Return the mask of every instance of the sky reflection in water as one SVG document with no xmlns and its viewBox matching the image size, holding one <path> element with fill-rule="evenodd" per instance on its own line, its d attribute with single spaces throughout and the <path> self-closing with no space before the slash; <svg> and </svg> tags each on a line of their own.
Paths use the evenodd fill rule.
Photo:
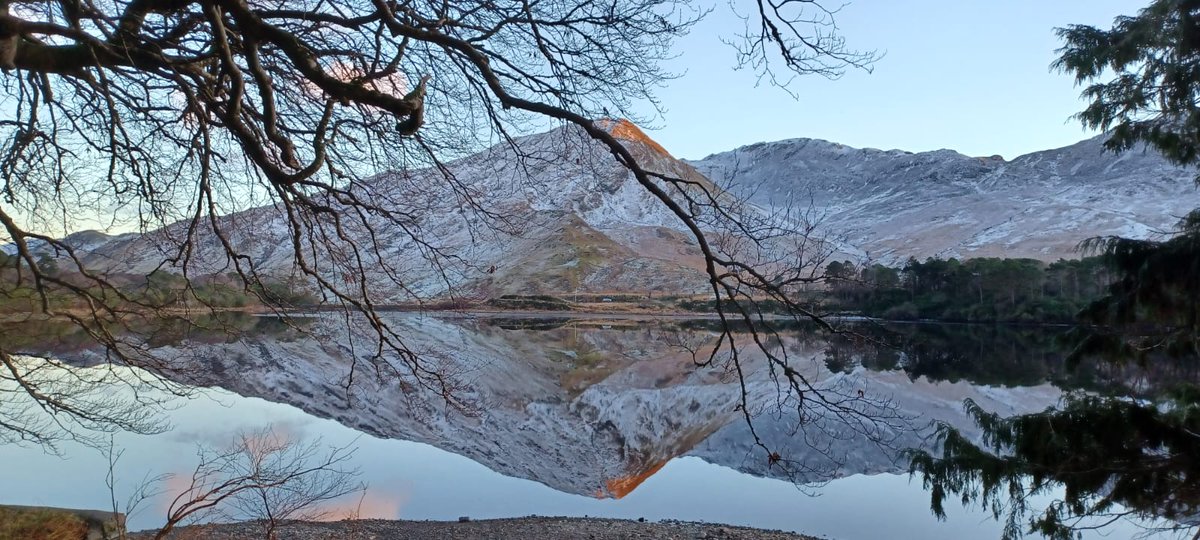
<svg viewBox="0 0 1200 540">
<path fill-rule="evenodd" d="M 355 509 L 363 517 L 452 520 L 464 515 L 476 519 L 538 515 L 560 515 L 707 521 L 795 531 L 838 539 L 893 537 L 902 531 L 905 537 L 957 539 L 999 538 L 1000 526 L 987 514 L 950 505 L 948 521 L 939 522 L 929 513 L 929 499 L 919 480 L 896 474 L 854 475 L 802 490 L 788 481 L 756 477 L 691 456 L 674 458 L 621 500 L 599 499 L 561 492 L 531 480 L 504 476 L 472 460 L 423 443 L 375 438 L 329 420 L 313 417 L 292 406 L 213 390 L 169 413 L 174 429 L 160 436 L 116 435 L 116 445 L 126 451 L 117 466 L 118 497 L 121 502 L 144 477 L 166 472 L 186 475 L 196 463 L 196 444 L 221 445 L 239 432 L 269 426 L 298 439 L 320 438 L 326 445 L 358 447 L 352 461 L 369 487 L 365 497 L 351 496 L 329 507 L 331 517 L 340 517 Z M 98 451 L 67 444 L 62 457 L 46 454 L 39 448 L 0 446 L 0 462 L 21 464 L 0 474 L 0 503 L 104 509 L 110 505 L 105 482 L 105 459 Z M 132 529 L 152 528 L 162 522 L 167 499 L 149 501 L 129 520 Z M 1106 531 L 1110 538 L 1133 536 L 1138 530 L 1128 523 Z M 744 456 L 746 462 L 762 459 L 757 453 Z M 169 492 L 175 483 L 162 485 Z"/>
</svg>

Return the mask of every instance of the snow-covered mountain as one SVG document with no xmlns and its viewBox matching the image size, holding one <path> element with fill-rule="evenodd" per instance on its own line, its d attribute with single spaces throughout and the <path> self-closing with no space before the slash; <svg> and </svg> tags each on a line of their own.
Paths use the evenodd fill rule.
<svg viewBox="0 0 1200 540">
<path fill-rule="evenodd" d="M 1028 154 L 1007 161 L 998 156 L 969 157 L 950 150 L 916 153 L 894 150 L 859 149 L 816 139 L 796 139 L 750 145 L 690 163 L 710 179 L 764 207 L 811 206 L 823 216 L 823 231 L 842 237 L 847 253 L 885 262 L 901 261 L 910 256 L 970 257 L 975 256 L 1026 257 L 1048 260 L 1076 256 L 1075 248 L 1081 240 L 1101 234 L 1145 238 L 1173 229 L 1181 216 L 1200 206 L 1200 194 L 1193 181 L 1199 171 L 1174 166 L 1155 152 L 1143 149 L 1114 154 L 1102 150 L 1103 135 L 1067 147 Z"/>
<path fill-rule="evenodd" d="M 628 121 L 608 121 L 608 129 L 624 140 L 646 168 L 709 186 L 743 216 L 810 215 L 821 221 L 817 232 L 847 257 L 897 264 L 907 258 L 992 256 L 1054 259 L 1076 256 L 1076 244 L 1089 237 L 1112 234 L 1144 238 L 1172 228 L 1180 216 L 1200 205 L 1200 193 L 1193 184 L 1196 171 L 1180 168 L 1146 149 L 1116 154 L 1103 152 L 1100 138 L 1007 161 L 999 157 L 973 158 L 947 150 L 919 153 L 852 148 L 819 140 L 801 139 L 756 144 L 689 163 L 677 160 Z M 431 169 L 384 175 L 356 187 L 359 198 L 376 201 L 399 218 L 399 225 L 369 213 L 362 218 L 375 230 L 372 237 L 350 212 L 341 224 L 349 240 L 337 239 L 331 224 L 316 222 L 318 233 L 334 236 L 335 250 L 300 239 L 309 260 L 332 284 L 357 279 L 345 262 L 354 260 L 352 242 L 365 257 L 368 290 L 380 301 L 401 301 L 449 294 L 483 298 L 511 294 L 630 291 L 702 292 L 706 290 L 702 259 L 684 225 L 632 177 L 607 150 L 577 128 L 567 127 L 501 144 L 479 154 L 448 164 L 449 178 Z M 266 275 L 294 276 L 294 250 L 285 210 L 268 205 L 219 218 L 224 237 Z M 182 223 L 143 235 L 106 236 L 90 232 L 72 235 L 89 266 L 102 270 L 143 274 L 180 255 L 178 244 L 190 233 Z M 215 233 L 201 229 L 188 259 L 190 275 L 223 274 L 233 270 Z M 737 236 L 701 217 L 713 238 L 725 240 Z M 733 204 L 735 195 L 750 204 Z"/>
<path fill-rule="evenodd" d="M 448 164 L 449 177 L 434 169 L 384 175 L 356 187 L 359 199 L 376 202 L 400 221 L 386 221 L 375 213 L 364 217 L 374 231 L 369 235 L 354 211 L 345 211 L 341 225 L 349 240 L 341 240 L 331 224 L 317 222 L 318 234 L 330 235 L 345 250 L 339 254 L 301 237 L 306 257 L 334 284 L 355 273 L 344 265 L 353 258 L 352 241 L 365 260 L 370 288 L 386 301 L 433 297 L 448 292 L 492 297 L 504 294 L 571 291 L 590 292 L 625 290 L 689 292 L 704 289 L 703 262 L 682 223 L 651 195 L 599 144 L 576 127 L 567 127 L 501 144 L 479 154 Z M 228 242 L 251 260 L 261 273 L 283 277 L 293 274 L 294 245 L 285 210 L 268 205 L 222 217 L 218 222 Z M 164 259 L 180 254 L 178 246 L 190 231 L 181 223 L 144 235 L 124 235 L 103 243 L 101 235 L 89 234 L 83 249 L 90 267 L 116 272 L 145 273 L 159 267 Z M 691 167 L 674 158 L 627 121 L 609 121 L 609 130 L 624 140 L 646 169 L 707 184 Z M 223 274 L 233 270 L 216 234 L 201 227 L 188 263 L 190 275 Z M 399 274 L 408 293 L 402 293 L 390 279 Z"/>
</svg>

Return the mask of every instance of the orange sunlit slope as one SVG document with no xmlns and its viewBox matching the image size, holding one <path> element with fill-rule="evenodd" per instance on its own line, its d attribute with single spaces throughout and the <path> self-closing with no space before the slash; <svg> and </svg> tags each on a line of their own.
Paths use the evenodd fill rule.
<svg viewBox="0 0 1200 540">
<path fill-rule="evenodd" d="M 598 122 L 599 126 L 607 130 L 615 137 L 626 140 L 640 142 L 659 154 L 670 157 L 671 155 L 665 148 L 645 134 L 641 129 L 627 119 L 603 119 Z"/>
<path fill-rule="evenodd" d="M 636 489 L 639 485 L 659 471 L 670 460 L 663 460 L 659 462 L 652 464 L 642 471 L 632 474 L 611 479 L 605 482 L 605 489 L 598 493 L 598 499 L 606 495 L 616 499 L 621 499 Z"/>
</svg>

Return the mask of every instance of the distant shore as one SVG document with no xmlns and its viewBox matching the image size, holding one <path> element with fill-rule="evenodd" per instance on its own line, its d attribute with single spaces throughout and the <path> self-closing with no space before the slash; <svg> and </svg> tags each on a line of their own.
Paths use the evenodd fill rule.
<svg viewBox="0 0 1200 540">
<path fill-rule="evenodd" d="M 656 320 L 721 320 L 719 313 L 672 310 L 644 310 L 636 311 L 592 309 L 563 310 L 503 309 L 475 306 L 451 309 L 410 304 L 386 304 L 374 306 L 376 312 L 424 316 L 449 319 L 493 318 L 516 319 L 581 319 L 641 321 Z M 274 309 L 259 306 L 234 308 L 208 308 L 191 310 L 175 308 L 163 309 L 155 314 L 180 317 L 209 315 L 223 313 L 271 317 L 285 315 L 291 317 L 317 316 L 324 313 L 343 311 L 347 308 L 331 306 L 310 306 Z M 821 314 L 820 319 L 832 322 L 865 322 L 893 324 L 923 324 L 1041 326 L 1068 327 L 1076 324 L 1054 321 L 994 321 L 990 320 L 970 321 L 930 319 L 890 319 L 851 314 Z M 79 310 L 59 310 L 60 315 L 48 316 L 39 312 L 0 313 L 0 323 L 18 323 L 51 320 L 66 320 L 65 313 L 85 317 L 89 314 Z M 810 319 L 788 315 L 769 313 L 755 314 L 753 319 L 767 321 L 806 321 Z M 740 313 L 727 313 L 725 318 L 734 323 L 745 321 Z"/>
<path fill-rule="evenodd" d="M 373 306 L 376 312 L 427 316 L 441 318 L 522 318 L 526 319 L 587 318 L 618 320 L 652 320 L 656 319 L 689 320 L 720 319 L 719 313 L 671 310 L 574 309 L 570 310 L 510 309 L 491 308 L 485 305 L 472 306 L 452 309 L 411 304 L 385 304 Z M 145 314 L 177 316 L 202 316 L 220 313 L 270 317 L 284 315 L 291 317 L 315 316 L 325 313 L 345 312 L 346 308 L 339 306 L 311 306 L 275 309 L 258 306 L 233 308 L 199 308 L 190 310 L 177 308 L 171 308 Z M 60 315 L 52 317 L 39 312 L 0 313 L 0 322 L 22 322 L 65 318 L 65 313 L 86 318 L 90 313 L 79 310 L 59 310 Z M 825 320 L 848 321 L 878 321 L 879 319 L 855 315 L 827 314 L 820 317 Z M 793 316 L 780 314 L 765 313 L 754 315 L 755 319 L 770 320 L 796 320 Z M 727 313 L 726 318 L 735 322 L 743 320 L 741 314 Z"/>
<path fill-rule="evenodd" d="M 674 521 L 657 522 L 594 518 L 542 517 L 508 518 L 460 522 L 363 519 L 328 522 L 286 522 L 277 531 L 278 540 L 388 539 L 457 540 L 506 540 L 547 539 L 614 540 L 621 539 L 802 540 L 818 540 L 813 537 L 792 533 L 715 524 Z M 203 525 L 183 527 L 170 534 L 167 539 L 212 540 L 246 540 L 262 538 L 263 528 L 261 521 L 229 524 Z M 153 537 L 153 531 L 130 533 L 130 540 L 147 540 Z"/>
</svg>

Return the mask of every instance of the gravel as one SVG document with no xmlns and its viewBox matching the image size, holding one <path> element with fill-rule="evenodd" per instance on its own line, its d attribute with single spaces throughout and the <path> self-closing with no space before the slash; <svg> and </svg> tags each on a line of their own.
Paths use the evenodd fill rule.
<svg viewBox="0 0 1200 540">
<path fill-rule="evenodd" d="M 791 533 L 715 524 L 674 521 L 658 522 L 591 518 L 543 517 L 526 517 L 509 519 L 442 521 L 352 520 L 333 522 L 285 522 L 277 531 L 277 540 L 388 540 L 397 539 L 446 540 L 506 540 L 545 539 L 614 540 L 622 539 L 731 540 L 817 540 L 812 537 Z M 167 538 L 178 540 L 227 540 L 260 539 L 265 535 L 262 521 L 230 524 L 200 525 L 179 528 Z M 147 540 L 153 537 L 153 531 L 130 534 L 130 539 Z"/>
</svg>

